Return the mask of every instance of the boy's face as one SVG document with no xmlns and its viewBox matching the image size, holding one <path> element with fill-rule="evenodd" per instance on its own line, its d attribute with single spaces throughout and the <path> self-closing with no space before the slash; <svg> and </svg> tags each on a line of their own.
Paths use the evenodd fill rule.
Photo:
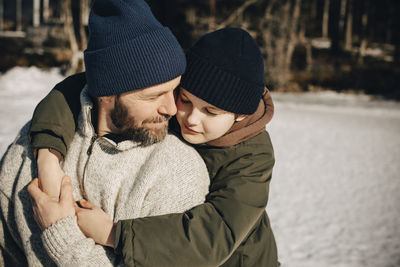
<svg viewBox="0 0 400 267">
<path fill-rule="evenodd" d="M 206 143 L 222 136 L 230 129 L 235 121 L 235 114 L 222 110 L 210 104 L 188 92 L 186 89 L 181 88 L 177 100 L 177 108 L 178 110 L 176 116 L 181 128 L 181 133 L 184 139 L 190 143 L 195 144 Z"/>
</svg>

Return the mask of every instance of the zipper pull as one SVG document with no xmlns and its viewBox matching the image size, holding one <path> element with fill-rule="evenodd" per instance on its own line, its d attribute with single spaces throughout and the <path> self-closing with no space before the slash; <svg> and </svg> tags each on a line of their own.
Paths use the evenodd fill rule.
<svg viewBox="0 0 400 267">
<path fill-rule="evenodd" d="M 96 136 L 93 136 L 91 139 L 91 143 L 87 151 L 87 155 L 90 156 L 92 152 L 93 146 L 96 139 L 97 139 Z"/>
</svg>

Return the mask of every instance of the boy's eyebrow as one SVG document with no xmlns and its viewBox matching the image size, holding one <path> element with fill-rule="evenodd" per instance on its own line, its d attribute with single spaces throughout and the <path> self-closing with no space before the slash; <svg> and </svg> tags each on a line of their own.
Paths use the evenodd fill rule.
<svg viewBox="0 0 400 267">
<path fill-rule="evenodd" d="M 210 109 L 215 112 L 218 112 L 222 114 L 222 113 L 226 113 L 226 111 L 212 105 L 208 103 L 207 103 L 208 105 L 202 108 L 206 109 Z M 188 96 L 182 91 L 181 93 L 184 97 L 188 98 Z"/>
<path fill-rule="evenodd" d="M 210 106 L 206 106 L 205 108 L 212 111 L 213 112 L 221 114 L 227 113 L 228 112 L 217 107 L 209 105 Z"/>
</svg>

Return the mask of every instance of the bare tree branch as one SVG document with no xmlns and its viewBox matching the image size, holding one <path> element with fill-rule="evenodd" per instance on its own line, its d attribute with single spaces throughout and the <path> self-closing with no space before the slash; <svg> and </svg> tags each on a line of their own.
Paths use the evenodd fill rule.
<svg viewBox="0 0 400 267">
<path fill-rule="evenodd" d="M 241 15 L 243 14 L 247 7 L 259 1 L 257 0 L 248 0 L 250 1 L 245 1 L 242 6 L 241 6 L 234 12 L 224 21 L 216 26 L 216 29 L 220 29 L 223 28 L 232 23 Z"/>
</svg>

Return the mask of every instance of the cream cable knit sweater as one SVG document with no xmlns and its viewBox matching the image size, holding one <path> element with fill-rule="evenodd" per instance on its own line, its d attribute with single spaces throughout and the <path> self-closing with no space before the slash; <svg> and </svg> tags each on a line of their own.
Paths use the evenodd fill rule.
<svg viewBox="0 0 400 267">
<path fill-rule="evenodd" d="M 74 190 L 73 194 L 75 199 L 86 198 L 106 211 L 115 221 L 124 219 L 178 212 L 184 211 L 203 202 L 208 191 L 209 179 L 205 164 L 195 150 L 181 142 L 174 135 L 169 135 L 160 143 L 147 147 L 139 147 L 130 141 L 126 141 L 116 144 L 107 138 L 101 137 L 93 141 L 94 131 L 90 121 L 92 104 L 85 89 L 81 96 L 82 110 L 80 118 L 80 128 L 76 133 L 63 165 L 64 172 L 71 176 Z M 121 264 L 121 260 L 117 260 L 112 250 L 95 244 L 91 238 L 86 238 L 77 226 L 76 217 L 68 217 L 57 222 L 41 233 L 33 218 L 29 195 L 26 190 L 26 186 L 37 173 L 27 133 L 29 123 L 21 131 L 0 162 L 0 203 L 1 207 L 0 246 L 4 256 L 4 251 L 18 263 L 24 264 L 26 260 L 30 266 L 47 266 L 55 264 L 48 258 L 46 252 L 57 265 L 64 266 L 111 266 Z M 0 267 L 3 260 L 0 253 Z"/>
</svg>

